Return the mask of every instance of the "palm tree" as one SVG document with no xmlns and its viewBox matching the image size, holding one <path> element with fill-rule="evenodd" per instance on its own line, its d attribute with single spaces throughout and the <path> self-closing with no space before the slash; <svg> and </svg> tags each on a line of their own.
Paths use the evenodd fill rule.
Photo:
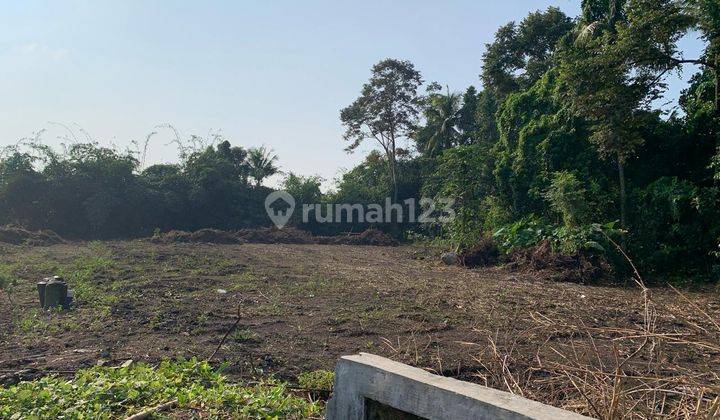
<svg viewBox="0 0 720 420">
<path fill-rule="evenodd" d="M 581 21 L 579 27 L 579 32 L 577 38 L 580 41 L 587 41 L 603 30 L 608 30 L 614 33 L 616 23 L 623 18 L 623 7 L 627 0 L 582 0 L 582 6 Z"/>
<path fill-rule="evenodd" d="M 459 143 L 461 132 L 457 127 L 462 117 L 461 112 L 461 97 L 457 94 L 448 91 L 445 95 L 440 94 L 432 95 L 429 100 L 429 107 L 425 110 L 425 114 L 427 122 L 426 126 L 422 129 L 418 139 L 424 152 L 431 156 L 438 154 L 444 150 L 453 147 Z"/>
<path fill-rule="evenodd" d="M 254 148 L 250 148 L 248 152 L 247 160 L 250 170 L 250 177 L 255 180 L 256 186 L 260 186 L 264 179 L 280 172 L 279 168 L 274 164 L 278 159 L 277 155 L 275 155 L 272 149 L 268 149 L 264 146 Z"/>
</svg>

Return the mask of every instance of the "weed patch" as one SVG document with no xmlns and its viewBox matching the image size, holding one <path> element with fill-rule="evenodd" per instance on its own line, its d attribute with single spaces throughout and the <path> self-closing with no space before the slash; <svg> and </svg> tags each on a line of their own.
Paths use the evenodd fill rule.
<svg viewBox="0 0 720 420">
<path fill-rule="evenodd" d="M 86 418 L 107 419 L 128 416 L 158 405 L 177 401 L 175 409 L 190 410 L 200 417 L 224 417 L 258 419 L 287 418 L 291 419 L 320 418 L 322 407 L 318 404 L 290 394 L 284 383 L 272 380 L 248 387 L 230 383 L 206 362 L 193 360 L 175 363 L 164 360 L 156 369 L 143 364 L 128 364 L 121 367 L 96 367 L 79 371 L 71 381 L 51 376 L 9 387 L 0 387 L 0 417 L 16 419 L 45 418 Z"/>
<path fill-rule="evenodd" d="M 330 391 L 333 389 L 334 379 L 334 374 L 332 371 L 322 370 L 317 370 L 303 373 L 298 376 L 298 382 L 301 388 L 316 390 Z"/>
</svg>

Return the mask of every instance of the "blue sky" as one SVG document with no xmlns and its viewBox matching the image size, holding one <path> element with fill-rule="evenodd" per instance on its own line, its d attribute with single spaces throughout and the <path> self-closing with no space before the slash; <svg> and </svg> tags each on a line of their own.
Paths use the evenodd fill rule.
<svg viewBox="0 0 720 420">
<path fill-rule="evenodd" d="M 388 57 L 412 60 L 426 81 L 437 81 L 459 91 L 472 84 L 478 86 L 484 44 L 491 41 L 496 29 L 511 20 L 519 20 L 529 12 L 555 5 L 573 17 L 579 12 L 579 0 L 431 1 L 229 1 L 225 2 L 153 1 L 0 1 L 0 146 L 11 144 L 37 130 L 47 129 L 43 141 L 57 146 L 66 129 L 50 122 L 59 122 L 76 130 L 81 127 L 102 144 L 126 147 L 133 140 L 142 140 L 160 124 L 172 124 L 185 136 L 220 132 L 233 143 L 245 146 L 266 145 L 276 150 L 283 170 L 307 175 L 319 174 L 330 182 L 345 168 L 353 167 L 371 148 L 370 142 L 352 155 L 345 154 L 338 111 L 356 98 L 374 63 Z M 168 142 L 172 136 L 163 129 L 150 143 L 148 163 L 177 162 L 177 151 Z M 681 43 L 690 57 L 700 50 L 700 41 L 688 38 Z M 673 79 L 671 97 L 684 85 Z"/>
</svg>

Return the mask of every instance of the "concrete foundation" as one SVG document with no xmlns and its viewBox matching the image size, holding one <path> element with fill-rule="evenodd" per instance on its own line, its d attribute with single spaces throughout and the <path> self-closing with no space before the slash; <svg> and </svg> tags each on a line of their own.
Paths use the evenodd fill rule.
<svg viewBox="0 0 720 420">
<path fill-rule="evenodd" d="M 437 419 L 548 419 L 589 419 L 583 416 L 491 388 L 431 374 L 423 370 L 367 353 L 342 357 L 336 367 L 333 397 L 328 404 L 326 418 L 330 420 L 351 420 L 417 418 L 432 420 Z"/>
</svg>

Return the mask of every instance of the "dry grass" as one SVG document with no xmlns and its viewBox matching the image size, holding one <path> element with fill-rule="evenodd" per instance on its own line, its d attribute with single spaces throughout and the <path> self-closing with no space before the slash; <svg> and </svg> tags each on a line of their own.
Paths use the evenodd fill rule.
<svg viewBox="0 0 720 420">
<path fill-rule="evenodd" d="M 629 257 L 625 256 L 635 272 L 634 280 L 642 297 L 641 320 L 634 327 L 590 326 L 580 318 L 573 320 L 546 317 L 538 312 L 529 313 L 535 325 L 509 339 L 486 331 L 487 345 L 476 355 L 476 360 L 484 369 L 477 376 L 488 385 L 503 388 L 512 393 L 601 419 L 630 418 L 714 418 L 720 415 L 720 377 L 717 370 L 720 352 L 720 324 L 701 307 L 672 286 L 680 305 L 667 305 L 660 311 Z M 686 360 L 708 361 L 707 369 L 702 372 L 684 367 Z M 675 328 L 658 330 L 658 321 L 660 317 L 671 320 Z M 536 347 L 533 356 L 528 356 L 528 342 Z M 510 343 L 499 349 L 498 342 Z"/>
</svg>

